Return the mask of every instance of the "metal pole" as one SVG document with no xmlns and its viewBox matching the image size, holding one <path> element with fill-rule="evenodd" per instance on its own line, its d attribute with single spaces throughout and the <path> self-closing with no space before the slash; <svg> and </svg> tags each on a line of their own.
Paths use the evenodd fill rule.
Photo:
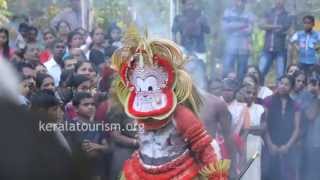
<svg viewBox="0 0 320 180">
<path fill-rule="evenodd" d="M 177 0 L 170 0 L 170 25 L 169 29 L 170 35 L 170 39 L 173 39 L 173 35 L 171 29 L 173 25 L 174 19 L 177 14 L 177 2 L 178 4 Z"/>
<path fill-rule="evenodd" d="M 247 171 L 255 160 L 260 156 L 260 153 L 257 151 L 250 159 L 247 163 L 244 169 L 241 170 L 243 171 L 241 171 L 239 176 L 238 176 L 237 180 L 241 180 L 241 179 L 243 176 Z"/>
<path fill-rule="evenodd" d="M 84 0 L 80 0 L 80 4 L 81 14 L 81 27 L 84 28 L 85 28 L 84 19 L 84 11 L 85 13 L 84 4 Z"/>
<path fill-rule="evenodd" d="M 88 14 L 89 18 L 88 16 L 88 30 L 91 32 L 93 28 L 94 14 L 93 4 L 93 0 L 89 0 L 89 5 L 88 12 L 89 10 Z"/>
</svg>

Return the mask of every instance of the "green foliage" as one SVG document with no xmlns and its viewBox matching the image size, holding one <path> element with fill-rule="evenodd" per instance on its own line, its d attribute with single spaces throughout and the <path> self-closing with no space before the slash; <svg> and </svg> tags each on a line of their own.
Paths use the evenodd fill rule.
<svg viewBox="0 0 320 180">
<path fill-rule="evenodd" d="M 129 24 L 133 21 L 132 12 L 135 10 L 139 19 L 143 19 L 144 22 L 150 25 L 150 21 L 156 20 L 155 24 L 156 23 L 163 25 L 168 24 L 170 8 L 169 5 L 169 0 L 151 0 L 145 1 L 117 0 L 107 0 L 103 1 L 94 1 L 93 8 L 94 6 L 94 15 L 96 23 L 101 26 L 105 27 L 111 22 L 117 22 L 120 26 L 124 26 Z"/>
<path fill-rule="evenodd" d="M 6 24 L 8 21 L 8 17 L 11 16 L 11 12 L 7 10 L 7 1 L 5 0 L 0 0 L 0 26 Z"/>
<path fill-rule="evenodd" d="M 115 0 L 107 0 L 103 1 L 94 1 L 94 15 L 96 23 L 102 27 L 106 27 L 110 22 L 118 22 L 123 23 L 128 20 L 129 16 L 128 11 L 128 0 L 121 0 L 123 1 Z"/>
<path fill-rule="evenodd" d="M 2 10 L 3 9 L 7 9 L 7 4 L 6 0 L 0 0 L 0 9 Z"/>
<path fill-rule="evenodd" d="M 252 36 L 252 60 L 253 60 L 252 64 L 258 64 L 259 58 L 260 58 L 260 54 L 264 46 L 265 35 L 265 31 L 259 29 L 256 25 L 253 30 Z"/>
</svg>

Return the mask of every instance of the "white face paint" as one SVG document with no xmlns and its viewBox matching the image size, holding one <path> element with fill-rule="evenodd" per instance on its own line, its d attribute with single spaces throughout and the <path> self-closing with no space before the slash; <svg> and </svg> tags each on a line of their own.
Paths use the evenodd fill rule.
<svg viewBox="0 0 320 180">
<path fill-rule="evenodd" d="M 135 82 L 137 82 L 134 84 L 136 91 L 136 96 L 134 100 L 133 107 L 134 111 L 145 112 L 153 111 L 159 109 L 160 109 L 166 106 L 167 102 L 167 100 L 166 96 L 161 90 L 159 86 L 158 80 L 153 76 L 149 76 L 144 79 L 138 77 Z"/>
</svg>

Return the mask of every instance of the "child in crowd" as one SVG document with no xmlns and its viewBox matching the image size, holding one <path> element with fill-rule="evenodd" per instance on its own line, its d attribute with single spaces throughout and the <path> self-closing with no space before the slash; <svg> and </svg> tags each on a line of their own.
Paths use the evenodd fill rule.
<svg viewBox="0 0 320 180">
<path fill-rule="evenodd" d="M 314 16 L 312 16 L 308 15 L 303 18 L 304 30 L 305 31 L 300 31 L 295 33 L 291 39 L 291 42 L 294 43 L 294 44 L 297 49 L 299 53 L 299 65 L 300 69 L 308 73 L 315 64 L 317 64 L 317 53 L 316 51 L 320 49 L 320 37 L 318 33 L 313 30 L 313 29 L 315 25 L 315 20 Z"/>
<path fill-rule="evenodd" d="M 94 122 L 95 111 L 96 111 L 94 100 L 91 94 L 87 93 L 77 93 L 74 97 L 72 101 L 73 106 L 76 108 L 77 115 L 74 120 L 74 122 L 80 123 L 82 127 L 87 126 L 89 130 L 80 132 L 79 136 L 82 146 L 82 150 L 86 152 L 86 154 L 90 161 L 91 165 L 92 180 L 101 180 L 105 176 L 104 171 L 105 173 L 105 161 L 104 161 L 106 154 L 110 148 L 104 133 L 101 128 L 93 124 Z"/>
<path fill-rule="evenodd" d="M 74 75 L 70 80 L 68 84 L 68 87 L 71 88 L 73 96 L 78 93 L 90 93 L 90 88 L 91 82 L 89 78 L 87 76 L 83 75 Z M 73 120 L 77 115 L 75 108 L 71 102 L 70 102 L 66 104 L 65 108 L 65 112 L 66 120 Z"/>
</svg>

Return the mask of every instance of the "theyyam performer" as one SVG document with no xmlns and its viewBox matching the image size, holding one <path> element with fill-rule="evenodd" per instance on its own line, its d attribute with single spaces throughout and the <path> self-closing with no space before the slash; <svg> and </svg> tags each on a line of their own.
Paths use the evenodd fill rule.
<svg viewBox="0 0 320 180">
<path fill-rule="evenodd" d="M 126 34 L 123 47 L 117 50 L 112 57 L 112 66 L 118 73 L 114 87 L 117 93 L 118 98 L 128 116 L 136 120 L 143 128 L 139 130 L 139 137 L 140 147 L 124 165 L 121 179 L 130 180 L 167 180 L 171 179 L 184 180 L 202 179 L 219 180 L 228 180 L 228 174 L 230 161 L 222 158 L 218 143 L 207 132 L 197 115 L 199 106 L 201 102 L 200 97 L 192 83 L 191 77 L 183 70 L 184 61 L 183 56 L 179 48 L 174 42 L 164 39 L 149 39 L 146 37 L 140 38 L 136 30 L 131 27 Z"/>
</svg>

